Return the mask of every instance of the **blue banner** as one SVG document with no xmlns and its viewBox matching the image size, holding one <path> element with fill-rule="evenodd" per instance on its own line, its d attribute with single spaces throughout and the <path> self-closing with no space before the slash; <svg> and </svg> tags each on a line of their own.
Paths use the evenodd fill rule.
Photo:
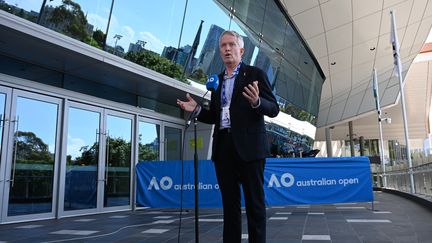
<svg viewBox="0 0 432 243">
<path fill-rule="evenodd" d="M 310 204 L 324 204 L 373 201 L 373 196 L 370 163 L 368 157 L 341 157 L 339 158 L 313 158 L 267 159 L 267 163 L 265 169 L 265 193 L 268 205 L 287 205 Z"/>
<path fill-rule="evenodd" d="M 179 208 L 182 196 L 183 208 L 193 208 L 195 204 L 194 183 L 194 161 L 184 161 L 183 174 L 183 184 L 182 181 L 182 161 L 142 161 L 137 164 L 137 202 L 140 206 L 160 208 Z M 213 162 L 209 160 L 198 161 L 198 173 L 199 207 L 212 208 L 217 207 L 221 207 L 221 199 L 220 192 L 215 173 Z M 183 187 L 183 196 L 181 193 Z"/>
<path fill-rule="evenodd" d="M 264 175 L 264 186 L 266 198 L 266 204 L 270 206 L 276 205 L 324 204 L 373 201 L 372 184 L 369 158 L 365 157 L 349 157 L 345 158 L 283 158 L 267 159 Z M 180 207 L 181 192 L 183 188 L 183 208 L 194 208 L 194 174 L 193 161 L 184 161 L 182 184 L 182 170 L 181 161 L 144 162 L 144 161 L 137 164 L 137 202 L 139 206 L 166 208 L 176 208 Z M 212 160 L 199 161 L 198 171 L 199 207 L 212 208 L 221 207 L 221 198 Z"/>
</svg>

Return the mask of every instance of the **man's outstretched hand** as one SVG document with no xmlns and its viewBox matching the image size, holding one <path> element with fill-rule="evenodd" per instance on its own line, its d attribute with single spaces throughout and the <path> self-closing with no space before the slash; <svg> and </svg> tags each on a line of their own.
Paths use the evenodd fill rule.
<svg viewBox="0 0 432 243">
<path fill-rule="evenodd" d="M 194 111 L 195 107 L 197 106 L 197 102 L 191 97 L 189 93 L 187 93 L 186 96 L 187 101 L 182 101 L 178 99 L 177 98 L 177 103 L 181 109 L 186 110 L 184 111 L 190 112 Z"/>
<path fill-rule="evenodd" d="M 259 102 L 259 94 L 258 81 L 254 81 L 253 83 L 248 85 L 244 87 L 244 91 L 242 93 L 243 95 L 248 101 L 252 106 L 257 106 Z"/>
</svg>

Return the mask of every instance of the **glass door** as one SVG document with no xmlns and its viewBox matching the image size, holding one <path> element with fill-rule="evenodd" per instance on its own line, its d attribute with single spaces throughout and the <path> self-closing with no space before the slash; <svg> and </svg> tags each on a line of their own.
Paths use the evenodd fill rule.
<svg viewBox="0 0 432 243">
<path fill-rule="evenodd" d="M 67 127 L 66 132 L 67 136 L 64 136 L 66 143 L 66 155 L 62 164 L 62 173 L 61 196 L 62 200 L 61 211 L 66 215 L 82 213 L 96 212 L 101 179 L 99 177 L 101 155 L 99 151 L 101 147 L 100 141 L 103 134 L 101 131 L 103 109 L 95 107 L 79 104 L 69 103 L 66 112 L 67 121 L 65 126 Z"/>
<path fill-rule="evenodd" d="M 9 122 L 10 106 L 11 89 L 3 87 L 0 87 L 0 159 L 1 157 L 0 164 L 0 199 L 1 197 L 0 204 L 0 222 L 3 222 L 3 216 L 2 218 L 3 212 L 3 204 L 8 203 L 4 199 L 3 195 L 5 184 L 5 178 L 7 147 Z"/>
<path fill-rule="evenodd" d="M 104 178 L 104 202 L 103 207 L 113 209 L 112 207 L 129 208 L 131 204 L 131 180 L 132 148 L 132 136 L 133 132 L 132 125 L 133 117 L 134 116 L 112 111 L 107 111 L 106 118 L 106 126 L 104 159 L 103 170 L 105 174 L 101 176 Z"/>
<path fill-rule="evenodd" d="M 57 192 L 57 170 L 59 135 L 58 130 L 60 122 L 61 100 L 55 98 L 14 90 L 13 89 L 11 108 L 8 127 L 7 148 L 2 147 L 3 152 L 7 153 L 5 161 L 5 169 L 3 198 L 2 217 L 4 222 L 8 222 L 50 217 L 54 217 L 55 213 Z"/>
<path fill-rule="evenodd" d="M 164 145 L 165 145 L 164 150 L 164 157 L 163 155 L 164 160 L 181 160 L 182 150 L 182 135 L 183 129 L 181 126 L 171 125 L 167 125 L 165 122 L 164 131 L 165 142 Z"/>
<path fill-rule="evenodd" d="M 147 163 L 150 161 L 161 161 L 161 155 L 161 122 L 149 119 L 144 118 L 140 118 L 138 125 L 138 137 L 137 141 L 138 147 L 138 160 L 136 166 L 138 167 L 144 165 L 143 163 Z M 139 204 L 136 198 L 140 196 L 138 189 L 136 192 L 135 203 L 136 207 L 143 207 L 143 205 Z M 136 183 L 135 186 L 136 189 Z"/>
<path fill-rule="evenodd" d="M 138 141 L 138 163 L 146 161 L 160 161 L 160 124 L 157 124 L 156 121 L 146 120 L 140 120 L 138 130 L 139 128 Z"/>
<path fill-rule="evenodd" d="M 64 140 L 66 151 L 62 164 L 62 182 L 60 186 L 60 205 L 60 215 L 78 215 L 112 210 L 127 209 L 131 207 L 131 175 L 133 120 L 133 115 L 121 113 L 98 107 L 68 101 L 66 112 L 67 119 Z"/>
</svg>

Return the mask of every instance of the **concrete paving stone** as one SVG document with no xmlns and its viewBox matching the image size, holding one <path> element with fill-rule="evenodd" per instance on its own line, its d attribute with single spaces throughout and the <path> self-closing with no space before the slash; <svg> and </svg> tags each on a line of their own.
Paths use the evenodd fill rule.
<svg viewBox="0 0 432 243">
<path fill-rule="evenodd" d="M 375 200 L 380 201 L 375 206 L 375 210 L 392 212 L 388 214 L 378 214 L 367 208 L 371 206 L 367 203 L 356 203 L 356 207 L 365 207 L 365 210 L 353 209 L 337 209 L 338 205 L 311 205 L 307 208 L 297 208 L 297 206 L 286 206 L 282 209 L 278 208 L 268 208 L 267 213 L 267 242 L 301 242 L 303 234 L 316 235 L 329 235 L 332 243 L 375 242 L 432 242 L 432 211 L 404 198 L 388 193 L 375 194 Z M 177 242 L 178 224 L 178 209 L 157 209 L 146 209 L 130 212 L 105 213 L 96 215 L 66 218 L 23 223 L 0 225 L 0 241 L 15 242 L 33 242 L 58 241 L 77 236 L 69 236 L 50 234 L 48 233 L 63 230 L 100 231 L 90 236 L 101 234 L 115 233 L 105 237 L 88 238 L 79 242 Z M 223 222 L 200 222 L 200 242 L 222 242 Z M 184 209 L 189 211 L 182 214 L 181 243 L 195 242 L 193 209 Z M 222 218 L 222 209 L 200 209 L 200 218 L 205 219 Z M 392 223 L 348 223 L 345 219 L 388 219 Z M 143 234 L 142 232 L 152 228 L 169 228 L 167 232 L 159 234 Z M 242 232 L 247 235 L 247 224 L 246 215 L 242 215 Z M 157 220 L 175 220 L 162 224 L 150 224 Z M 288 217 L 288 220 L 270 220 L 271 217 Z M 323 212 L 325 215 L 308 215 L 309 212 Z M 275 214 L 282 211 L 290 212 L 292 215 Z M 319 242 L 327 242 L 323 241 L 306 240 L 302 243 Z M 173 216 L 170 218 L 155 218 L 159 216 Z M 87 218 L 96 219 L 90 222 L 84 222 Z M 43 225 L 40 227 L 34 228 L 30 225 Z M 25 227 L 20 229 L 15 227 Z M 122 218 L 117 216 L 126 216 Z"/>
</svg>

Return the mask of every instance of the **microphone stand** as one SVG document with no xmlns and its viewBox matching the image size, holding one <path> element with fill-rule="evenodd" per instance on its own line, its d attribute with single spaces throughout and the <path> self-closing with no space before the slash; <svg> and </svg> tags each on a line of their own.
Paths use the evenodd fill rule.
<svg viewBox="0 0 432 243">
<path fill-rule="evenodd" d="M 199 202 L 198 197 L 198 161 L 197 142 L 197 117 L 195 117 L 194 120 L 194 170 L 194 183 L 195 203 L 195 242 L 198 243 L 199 241 L 199 216 L 198 218 L 199 213 L 199 209 L 198 202 Z"/>
<path fill-rule="evenodd" d="M 199 210 L 198 201 L 199 203 L 198 196 L 198 162 L 197 141 L 197 123 L 198 125 L 197 116 L 197 111 L 198 107 L 202 107 L 205 95 L 210 91 L 207 90 L 205 94 L 202 97 L 200 103 L 196 105 L 194 109 L 190 115 L 186 124 L 186 129 L 188 128 L 190 124 L 192 119 L 194 120 L 194 187 L 195 205 L 194 209 L 195 215 L 195 243 L 199 243 Z"/>
</svg>

